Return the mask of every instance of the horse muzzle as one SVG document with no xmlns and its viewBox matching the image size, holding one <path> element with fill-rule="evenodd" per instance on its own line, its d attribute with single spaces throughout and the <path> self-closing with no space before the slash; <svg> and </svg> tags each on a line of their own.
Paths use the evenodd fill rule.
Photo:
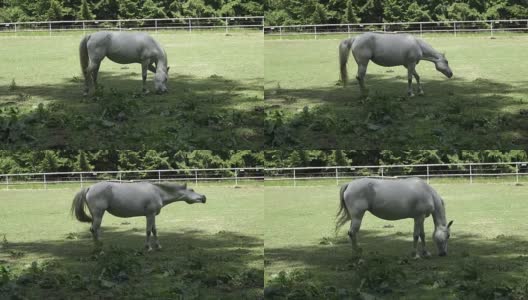
<svg viewBox="0 0 528 300">
<path fill-rule="evenodd" d="M 206 196 L 204 195 L 201 201 L 201 203 L 205 204 L 206 202 Z"/>
</svg>

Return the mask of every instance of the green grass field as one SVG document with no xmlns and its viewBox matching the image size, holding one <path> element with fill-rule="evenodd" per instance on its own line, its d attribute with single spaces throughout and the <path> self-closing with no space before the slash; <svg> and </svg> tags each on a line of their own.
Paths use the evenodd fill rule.
<svg viewBox="0 0 528 300">
<path fill-rule="evenodd" d="M 189 33 L 177 31 L 153 34 L 166 49 L 170 68 L 169 93 L 162 96 L 151 94 L 144 96 L 141 92 L 141 68 L 139 64 L 120 65 L 105 59 L 101 65 L 99 82 L 101 87 L 95 97 L 82 97 L 82 77 L 80 69 L 78 49 L 82 33 L 56 36 L 0 36 L 0 71 L 0 145 L 4 148 L 36 147 L 43 149 L 66 146 L 73 149 L 137 148 L 141 144 L 152 148 L 205 149 L 223 149 L 228 148 L 249 149 L 258 148 L 263 142 L 262 126 L 264 117 L 260 108 L 263 100 L 263 42 L 262 33 L 251 31 L 238 31 L 229 35 L 217 33 Z M 149 89 L 153 90 L 152 72 L 147 79 Z"/>
<path fill-rule="evenodd" d="M 285 297 L 344 299 L 422 299 L 522 299 L 528 294 L 528 243 L 527 238 L 528 226 L 526 222 L 528 186 L 508 184 L 432 184 L 446 202 L 447 219 L 454 220 L 449 245 L 449 256 L 438 257 L 431 238 L 434 227 L 430 217 L 425 224 L 427 247 L 434 255 L 429 259 L 412 260 L 411 256 L 413 223 L 411 219 L 391 222 L 379 219 L 368 213 L 364 217 L 358 240 L 363 252 L 361 256 L 353 255 L 347 234 L 349 222 L 335 235 L 334 230 L 339 188 L 335 185 L 291 187 L 265 187 L 265 268 L 266 294 L 271 299 Z"/>
<path fill-rule="evenodd" d="M 527 75 L 528 61 L 521 59 L 528 44 L 528 35 L 499 35 L 494 40 L 486 36 L 423 36 L 438 51 L 445 52 L 455 76 L 449 80 L 436 71 L 433 64 L 425 61 L 420 63 L 417 67 L 426 95 L 407 98 L 407 73 L 404 67 L 385 68 L 370 63 L 367 71 L 366 84 L 369 89 L 369 97 L 361 97 L 355 78 L 357 67 L 352 56 L 348 65 L 350 84 L 345 89 L 339 84 L 338 57 L 338 44 L 344 36 L 325 36 L 316 40 L 310 35 L 302 39 L 285 39 L 267 38 L 264 43 L 265 77 L 266 144 L 271 147 L 325 148 L 378 149 L 417 148 L 443 148 L 447 147 L 481 149 L 486 147 L 501 148 L 521 148 L 528 145 L 526 134 L 528 123 L 526 116 L 528 105 Z"/>
<path fill-rule="evenodd" d="M 255 299 L 262 296 L 263 274 L 263 187 L 256 185 L 236 188 L 201 185 L 195 188 L 197 192 L 206 194 L 208 200 L 205 205 L 188 205 L 184 203 L 175 203 L 164 208 L 156 220 L 163 251 L 144 252 L 145 218 L 117 218 L 105 213 L 102 229 L 103 252 L 95 252 L 89 231 L 89 224 L 78 222 L 69 215 L 70 206 L 77 189 L 0 191 L 0 282 L 5 283 L 11 279 L 12 283 L 2 285 L 1 296 L 34 299 L 114 299 L 118 298 L 137 299 Z"/>
</svg>

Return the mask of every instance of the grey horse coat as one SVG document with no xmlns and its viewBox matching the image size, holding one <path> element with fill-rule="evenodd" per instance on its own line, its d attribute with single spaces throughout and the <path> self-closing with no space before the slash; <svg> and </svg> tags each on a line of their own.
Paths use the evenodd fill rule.
<svg viewBox="0 0 528 300">
<path fill-rule="evenodd" d="M 151 251 L 150 239 L 150 235 L 153 234 L 158 248 L 161 248 L 157 239 L 157 231 L 155 223 L 155 218 L 164 206 L 177 201 L 184 201 L 189 204 L 198 203 L 206 203 L 206 196 L 196 193 L 192 189 L 188 189 L 186 185 L 180 185 L 168 183 L 160 183 L 138 182 L 127 183 L 111 182 L 99 182 L 78 192 L 74 198 L 72 204 L 71 211 L 79 221 L 84 222 L 92 223 L 90 230 L 92 232 L 94 240 L 98 243 L 101 224 L 104 213 L 107 211 L 111 214 L 118 217 L 128 217 L 145 216 L 147 220 L 146 232 L 147 236 L 146 243 L 146 248 Z M 91 216 L 87 215 L 84 209 L 85 204 L 88 208 Z"/>
<path fill-rule="evenodd" d="M 100 65 L 102 60 L 107 56 L 111 61 L 122 64 L 140 63 L 142 66 L 143 91 L 147 92 L 146 86 L 147 70 L 155 73 L 154 81 L 156 93 L 163 93 L 167 92 L 166 84 L 168 77 L 167 55 L 165 51 L 159 43 L 147 33 L 139 32 L 116 32 L 102 31 L 87 35 L 82 39 L 79 47 L 81 68 L 85 79 L 85 94 L 87 94 L 91 84 L 97 86 L 97 77 Z"/>
<path fill-rule="evenodd" d="M 408 70 L 408 96 L 414 96 L 412 85 L 412 77 L 414 76 L 419 90 L 419 94 L 423 94 L 423 90 L 420 81 L 420 77 L 416 71 L 416 66 L 421 60 L 425 60 L 433 62 L 437 70 L 450 79 L 453 74 L 444 55 L 436 50 L 424 41 L 409 34 L 368 32 L 357 36 L 346 39 L 341 42 L 339 46 L 339 59 L 341 80 L 345 86 L 348 79 L 346 66 L 350 52 L 351 52 L 358 66 L 357 79 L 362 92 L 366 91 L 364 81 L 369 60 L 384 67 L 403 66 Z"/>
<path fill-rule="evenodd" d="M 452 223 L 447 224 L 446 219 L 444 201 L 433 188 L 421 179 L 415 178 L 389 180 L 369 178 L 362 178 L 343 185 L 340 191 L 340 204 L 336 229 L 351 219 L 349 234 L 354 248 L 357 248 L 356 236 L 366 211 L 370 212 L 376 217 L 387 220 L 396 220 L 410 218 L 415 219 L 414 242 L 414 247 L 416 251 L 418 238 L 422 238 L 422 254 L 426 255 L 424 229 L 424 219 L 432 215 L 435 228 L 433 238 L 437 245 L 439 252 L 442 256 L 447 254 L 447 240 L 450 234 L 448 229 Z"/>
</svg>

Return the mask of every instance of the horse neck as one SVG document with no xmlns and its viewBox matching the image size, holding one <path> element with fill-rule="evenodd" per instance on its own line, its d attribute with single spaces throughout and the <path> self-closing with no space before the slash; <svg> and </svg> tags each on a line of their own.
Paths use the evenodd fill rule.
<svg viewBox="0 0 528 300">
<path fill-rule="evenodd" d="M 442 56 L 442 55 L 428 44 L 422 40 L 418 40 L 418 43 L 422 51 L 423 55 L 423 59 L 428 61 L 435 62 L 439 60 Z"/>
<path fill-rule="evenodd" d="M 157 43 L 156 44 L 158 48 L 158 51 L 160 54 L 158 58 L 157 56 L 156 71 L 162 70 L 165 70 L 167 66 L 167 58 L 166 53 L 162 47 Z"/>
<path fill-rule="evenodd" d="M 181 201 L 179 197 L 170 193 L 166 188 L 165 190 L 163 184 L 154 184 L 157 188 L 163 204 L 163 206 L 174 202 Z"/>
<path fill-rule="evenodd" d="M 433 196 L 434 202 L 434 210 L 432 213 L 433 220 L 435 227 L 435 228 L 441 225 L 442 226 L 446 226 L 447 222 L 446 220 L 445 209 L 444 204 L 442 200 L 437 194 L 438 193 L 434 192 L 434 198 Z"/>
</svg>

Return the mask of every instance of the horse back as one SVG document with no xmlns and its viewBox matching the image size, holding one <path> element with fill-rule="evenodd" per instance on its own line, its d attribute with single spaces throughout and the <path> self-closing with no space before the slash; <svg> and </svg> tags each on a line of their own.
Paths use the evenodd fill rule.
<svg viewBox="0 0 528 300">
<path fill-rule="evenodd" d="M 358 200 L 352 200 L 366 203 L 368 207 L 367 210 L 379 217 L 384 219 L 393 220 L 407 218 L 412 218 L 421 215 L 429 215 L 434 209 L 434 202 L 433 195 L 429 186 L 424 181 L 417 178 L 398 180 L 385 180 L 381 179 L 365 178 L 358 182 L 350 192 L 349 198 Z"/>
</svg>

